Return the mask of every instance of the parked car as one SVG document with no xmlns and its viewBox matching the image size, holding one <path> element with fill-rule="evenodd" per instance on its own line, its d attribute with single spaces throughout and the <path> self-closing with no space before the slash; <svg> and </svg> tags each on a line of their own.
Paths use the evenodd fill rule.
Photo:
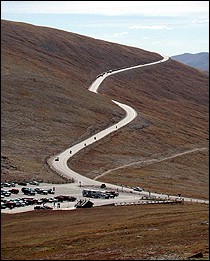
<svg viewBox="0 0 210 261">
<path fill-rule="evenodd" d="M 18 185 L 23 186 L 27 186 L 27 182 L 23 182 L 25 181 L 21 182 L 18 182 Z"/>
<path fill-rule="evenodd" d="M 36 205 L 35 207 L 34 205 L 34 210 L 46 209 L 43 207 L 45 206 Z"/>
<path fill-rule="evenodd" d="M 2 190 L 1 193 L 1 195 L 8 197 L 11 196 L 11 192 L 4 190 Z"/>
<path fill-rule="evenodd" d="M 12 185 L 10 183 L 6 182 L 4 182 L 4 187 L 11 187 Z"/>
<path fill-rule="evenodd" d="M 5 201 L 5 205 L 6 207 L 11 209 L 15 207 L 16 205 L 14 202 L 10 201 L 6 202 Z"/>
<path fill-rule="evenodd" d="M 3 202 L 1 202 L 1 209 L 5 209 L 6 207 L 5 203 Z"/>
<path fill-rule="evenodd" d="M 111 194 L 115 197 L 119 196 L 119 193 L 118 192 L 113 190 L 108 190 L 110 191 L 106 191 L 106 193 Z"/>
<path fill-rule="evenodd" d="M 39 194 L 47 195 L 48 193 L 48 191 L 40 188 L 38 187 L 34 189 L 36 190 L 35 191 Z"/>
<path fill-rule="evenodd" d="M 63 202 L 64 201 L 64 197 L 61 195 L 57 196 L 53 198 L 55 199 L 59 202 Z"/>
<path fill-rule="evenodd" d="M 14 194 L 18 194 L 19 193 L 19 189 L 18 189 L 12 188 L 14 189 L 11 189 L 8 191 Z"/>
<path fill-rule="evenodd" d="M 73 196 L 71 196 L 63 195 L 64 202 L 65 201 L 73 202 L 76 201 L 77 198 Z"/>
<path fill-rule="evenodd" d="M 34 210 L 52 210 L 53 208 L 49 206 L 45 205 L 47 206 L 43 205 L 45 206 L 36 205 L 38 206 L 34 206 Z"/>
<path fill-rule="evenodd" d="M 48 194 L 48 191 L 46 190 L 41 190 L 41 194 L 46 195 Z"/>
<path fill-rule="evenodd" d="M 54 189 L 49 189 L 47 190 L 49 194 L 54 194 L 56 193 L 52 190 Z"/>
<path fill-rule="evenodd" d="M 30 181 L 29 184 L 32 185 L 37 185 L 38 187 L 39 183 L 40 182 L 34 181 Z"/>
<path fill-rule="evenodd" d="M 34 196 L 36 194 L 34 189 L 28 188 L 23 187 L 21 190 L 25 195 L 29 195 Z"/>
<path fill-rule="evenodd" d="M 42 188 L 39 187 L 35 188 L 35 191 L 40 194 L 41 189 Z"/>
<path fill-rule="evenodd" d="M 48 201 L 49 203 L 58 202 L 58 200 L 54 198 L 48 198 Z"/>
<path fill-rule="evenodd" d="M 32 198 L 25 198 L 24 201 L 26 205 L 33 205 L 38 203 L 38 199 Z"/>
<path fill-rule="evenodd" d="M 12 184 L 11 185 L 11 187 L 15 187 L 16 185 L 16 183 L 12 181 L 8 183 Z"/>
<path fill-rule="evenodd" d="M 3 194 L 7 192 L 7 191 L 8 190 L 1 189 L 1 195 L 5 195 Z"/>
</svg>

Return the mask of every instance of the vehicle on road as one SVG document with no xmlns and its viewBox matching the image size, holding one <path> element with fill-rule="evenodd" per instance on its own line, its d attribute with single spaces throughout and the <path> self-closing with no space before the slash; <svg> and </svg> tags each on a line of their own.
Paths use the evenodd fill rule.
<svg viewBox="0 0 210 261">
<path fill-rule="evenodd" d="M 101 184 L 100 188 L 106 188 L 106 184 L 104 183 L 102 184 Z"/>
<path fill-rule="evenodd" d="M 143 191 L 143 189 L 139 187 L 136 187 L 132 189 L 135 191 L 139 191 L 139 192 Z"/>
</svg>

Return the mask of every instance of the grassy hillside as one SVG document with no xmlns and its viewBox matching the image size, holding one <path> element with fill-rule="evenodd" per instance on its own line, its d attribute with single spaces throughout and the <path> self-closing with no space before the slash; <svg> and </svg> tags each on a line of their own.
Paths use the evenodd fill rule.
<svg viewBox="0 0 210 261">
<path fill-rule="evenodd" d="M 37 211 L 12 215 L 6 214 L 2 215 L 1 250 L 1 256 L 2 260 L 188 260 L 193 255 L 201 252 L 204 257 L 199 260 L 209 260 L 208 251 L 208 206 L 199 204 L 188 204 L 181 205 L 151 205 L 121 206 L 115 207 L 107 206 L 88 209 L 80 209 L 69 211 Z"/>
<path fill-rule="evenodd" d="M 2 180 L 39 178 L 47 181 L 62 182 L 61 178 L 51 171 L 46 164 L 46 158 L 59 152 L 122 118 L 124 113 L 119 107 L 112 103 L 111 99 L 126 103 L 136 109 L 138 116 L 133 122 L 119 131 L 83 150 L 75 156 L 69 164 L 76 170 L 85 175 L 95 178 L 104 172 L 125 165 L 124 169 L 109 173 L 100 179 L 105 182 L 110 181 L 114 183 L 133 186 L 138 185 L 143 186 L 147 189 L 166 190 L 162 184 L 162 179 L 165 175 L 170 181 L 172 191 L 168 185 L 166 192 L 184 193 L 190 196 L 208 197 L 208 112 L 209 98 L 208 77 L 196 70 L 172 60 L 153 66 L 131 70 L 109 77 L 102 84 L 100 88 L 100 95 L 89 92 L 88 88 L 98 74 L 109 69 L 137 65 L 159 60 L 161 55 L 139 49 L 99 40 L 59 30 L 20 23 L 16 23 L 3 20 L 1 25 L 2 61 L 2 99 L 1 103 L 2 121 Z M 140 166 L 139 162 L 163 159 L 195 148 L 207 150 L 190 153 L 186 156 L 190 163 L 186 164 L 184 157 L 167 160 L 162 163 L 148 166 Z M 186 189 L 190 183 L 196 193 L 189 193 Z M 156 176 L 155 183 L 151 182 L 151 172 Z M 200 186 L 196 184 L 197 177 L 200 177 Z M 131 166 L 127 169 L 126 164 L 139 163 Z M 181 161 L 179 166 L 172 161 Z M 89 161 L 90 156 L 93 160 Z"/>
<path fill-rule="evenodd" d="M 71 159 L 70 166 L 84 175 L 107 182 L 129 186 L 140 186 L 150 191 L 177 194 L 201 198 L 208 198 L 208 151 L 209 95 L 208 76 L 194 69 L 171 60 L 165 63 L 145 68 L 132 70 L 109 77 L 102 83 L 99 94 L 89 93 L 88 88 L 98 74 L 107 70 L 147 63 L 161 59 L 161 55 L 136 48 L 107 42 L 59 30 L 1 20 L 1 128 L 1 155 L 2 167 L 1 180 L 40 179 L 51 182 L 64 182 L 60 177 L 50 170 L 46 162 L 46 158 L 56 154 L 87 137 L 118 121 L 124 116 L 124 112 L 110 100 L 113 99 L 131 105 L 138 113 L 138 117 L 127 126 L 85 149 Z M 202 252 L 204 260 L 208 260 L 208 205 L 186 203 L 182 205 L 146 205 L 107 207 L 102 207 L 72 211 L 36 211 L 11 215 L 2 213 L 2 230 L 1 259 L 6 260 L 132 260 L 186 260 L 194 254 Z"/>
<path fill-rule="evenodd" d="M 160 55 L 142 50 L 97 40 L 79 35 L 58 30 L 2 20 L 1 27 L 1 41 L 2 61 L 1 65 L 2 89 L 1 109 L 2 129 L 2 154 L 3 172 L 1 178 L 5 180 L 27 178 L 40 178 L 46 181 L 60 181 L 60 178 L 50 171 L 45 162 L 45 158 L 61 151 L 84 137 L 88 137 L 92 132 L 100 130 L 114 122 L 118 121 L 125 113 L 105 96 L 97 96 L 87 90 L 90 85 L 98 74 L 109 69 L 118 67 L 154 61 L 160 58 Z"/>
<path fill-rule="evenodd" d="M 136 109 L 138 116 L 133 122 L 118 132 L 100 141 L 100 145 L 96 144 L 80 152 L 71 160 L 70 165 L 76 170 L 90 177 L 95 178 L 108 171 L 114 169 L 121 167 L 115 171 L 110 171 L 105 175 L 98 179 L 104 182 L 111 182 L 131 186 L 141 186 L 148 190 L 152 189 L 158 192 L 181 194 L 188 196 L 201 197 L 208 198 L 208 172 L 209 120 L 209 96 L 208 77 L 194 69 L 171 60 L 169 62 L 146 68 L 129 71 L 110 77 L 103 82 L 101 87 L 100 92 L 107 95 L 115 100 L 126 103 Z M 162 161 L 165 157 L 167 159 L 159 163 L 149 164 L 153 160 Z M 175 157 L 176 154 L 190 152 L 182 156 Z M 89 157 L 96 160 L 89 162 Z M 134 163 L 128 167 L 125 165 Z M 156 179 L 151 179 L 153 175 Z M 120 168 L 124 165 L 126 168 Z"/>
</svg>

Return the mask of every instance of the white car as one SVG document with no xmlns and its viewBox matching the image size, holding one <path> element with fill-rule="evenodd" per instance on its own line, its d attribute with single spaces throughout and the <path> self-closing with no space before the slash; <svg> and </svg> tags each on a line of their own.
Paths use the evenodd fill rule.
<svg viewBox="0 0 210 261">
<path fill-rule="evenodd" d="M 139 187 L 133 188 L 134 191 L 139 191 L 139 192 L 143 191 L 143 189 Z"/>
<path fill-rule="evenodd" d="M 36 181 L 32 181 L 28 183 L 31 185 L 35 185 L 39 186 L 39 182 Z"/>
</svg>

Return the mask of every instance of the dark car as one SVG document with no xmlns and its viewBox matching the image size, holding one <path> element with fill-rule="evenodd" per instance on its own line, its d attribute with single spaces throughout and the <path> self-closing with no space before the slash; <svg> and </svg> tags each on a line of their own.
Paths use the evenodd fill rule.
<svg viewBox="0 0 210 261">
<path fill-rule="evenodd" d="M 19 201 L 22 201 L 20 202 L 25 204 L 23 205 L 31 205 L 35 204 L 37 200 L 33 198 L 23 198 Z"/>
<path fill-rule="evenodd" d="M 8 191 L 14 194 L 18 194 L 19 193 L 19 189 L 13 189 L 15 188 L 11 189 Z"/>
<path fill-rule="evenodd" d="M 11 209 L 15 207 L 16 206 L 15 202 L 12 202 L 8 201 L 10 202 L 5 202 L 5 205 L 6 207 Z"/>
<path fill-rule="evenodd" d="M 102 183 L 104 184 L 101 184 L 100 188 L 106 188 L 106 184 Z"/>
<path fill-rule="evenodd" d="M 21 190 L 25 195 L 29 195 L 33 196 L 37 193 L 34 192 L 36 191 L 30 188 L 25 188 L 24 186 Z"/>
<path fill-rule="evenodd" d="M 111 190 L 105 192 L 112 195 L 115 197 L 119 196 L 119 193 L 115 191 Z"/>
<path fill-rule="evenodd" d="M 64 201 L 64 197 L 61 195 L 57 196 L 53 198 L 55 199 L 59 202 L 63 202 Z"/>
<path fill-rule="evenodd" d="M 34 210 L 52 210 L 53 208 L 49 206 L 43 206 L 37 205 L 39 206 L 34 206 Z"/>
<path fill-rule="evenodd" d="M 53 208 L 49 206 L 48 207 L 47 205 L 43 207 L 48 210 L 52 210 Z"/>
<path fill-rule="evenodd" d="M 42 189 L 40 187 L 36 187 L 38 188 L 35 188 L 35 191 L 40 194 L 40 193 Z"/>
<path fill-rule="evenodd" d="M 18 185 L 25 186 L 27 186 L 27 182 L 18 182 Z"/>
<path fill-rule="evenodd" d="M 46 209 L 43 207 L 45 206 L 36 205 L 38 206 L 34 206 L 34 210 Z"/>
<path fill-rule="evenodd" d="M 76 201 L 77 198 L 73 196 L 64 195 L 63 197 L 64 201 L 67 201 L 72 202 Z"/>
<path fill-rule="evenodd" d="M 49 194 L 54 194 L 56 193 L 52 190 L 54 189 L 49 189 L 47 190 Z"/>
</svg>

